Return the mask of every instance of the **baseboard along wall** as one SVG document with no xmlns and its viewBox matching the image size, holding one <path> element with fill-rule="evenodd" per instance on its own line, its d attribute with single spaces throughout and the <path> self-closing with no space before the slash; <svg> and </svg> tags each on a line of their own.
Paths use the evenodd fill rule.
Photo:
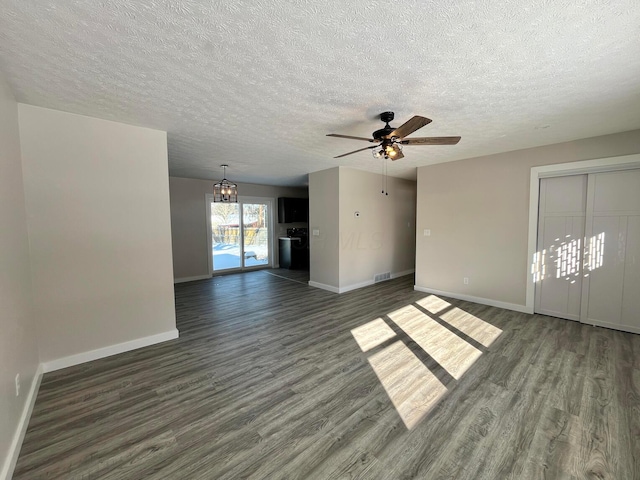
<svg viewBox="0 0 640 480">
<path fill-rule="evenodd" d="M 361 288 L 372 285 L 375 283 L 373 279 L 367 281 L 340 287 L 338 287 L 331 285 L 319 283 L 320 282 L 309 281 L 308 284 L 313 287 L 323 289 L 331 292 L 340 294 Z M 396 278 L 415 273 L 415 269 L 412 269 L 391 274 L 390 279 Z"/>
<path fill-rule="evenodd" d="M 37 368 L 30 386 L 29 391 L 15 432 L 6 458 L 2 469 L 0 472 L 0 480 L 10 480 L 13 474 L 27 429 L 29 422 L 35 403 L 43 374 L 42 363 Z"/>
<path fill-rule="evenodd" d="M 13 474 L 36 400 L 43 374 L 57 370 L 118 354 L 175 339 L 180 336 L 177 328 L 169 331 L 121 343 L 98 349 L 45 362 L 40 363 L 33 378 L 26 401 L 6 458 L 0 474 L 0 480 L 10 480 Z"/>
<path fill-rule="evenodd" d="M 499 301 L 492 299 L 461 294 L 453 292 L 448 292 L 414 285 L 414 290 L 427 293 L 468 301 L 484 305 L 492 306 L 529 314 L 533 314 L 533 308 L 530 308 L 525 305 L 522 305 Z"/>
</svg>

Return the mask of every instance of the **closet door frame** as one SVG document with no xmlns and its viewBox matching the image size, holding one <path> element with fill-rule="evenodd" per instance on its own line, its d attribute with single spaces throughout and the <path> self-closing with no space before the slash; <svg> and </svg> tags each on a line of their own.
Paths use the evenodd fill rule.
<svg viewBox="0 0 640 480">
<path fill-rule="evenodd" d="M 535 286 L 531 269 L 536 253 L 539 206 L 539 186 L 541 178 L 616 171 L 640 168 L 640 154 L 604 158 L 535 167 L 531 168 L 530 183 L 530 193 L 528 239 L 528 255 L 527 259 L 528 271 L 526 289 L 526 301 L 525 308 L 527 313 L 533 313 L 535 300 Z"/>
</svg>

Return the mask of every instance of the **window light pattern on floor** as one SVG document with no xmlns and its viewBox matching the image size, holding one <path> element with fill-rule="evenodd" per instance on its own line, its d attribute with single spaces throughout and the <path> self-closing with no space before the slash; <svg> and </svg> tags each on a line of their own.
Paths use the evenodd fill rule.
<svg viewBox="0 0 640 480">
<path fill-rule="evenodd" d="M 377 318 L 350 331 L 363 352 L 368 353 L 368 361 L 407 428 L 412 429 L 419 423 L 447 392 L 447 388 L 425 364 L 402 341 L 388 322 L 393 322 L 398 327 L 430 357 L 438 363 L 455 381 L 459 380 L 483 353 L 480 348 L 488 348 L 503 332 L 498 328 L 432 294 L 418 301 L 389 313 L 388 320 Z M 468 342 L 477 342 L 477 347 Z"/>
</svg>

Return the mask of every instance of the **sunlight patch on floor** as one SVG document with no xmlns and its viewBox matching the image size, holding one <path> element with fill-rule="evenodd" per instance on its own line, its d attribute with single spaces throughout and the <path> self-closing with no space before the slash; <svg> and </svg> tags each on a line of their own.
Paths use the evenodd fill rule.
<svg viewBox="0 0 640 480">
<path fill-rule="evenodd" d="M 378 318 L 350 331 L 363 352 L 366 352 L 392 338 L 395 337 L 395 333 L 383 319 Z"/>
<path fill-rule="evenodd" d="M 426 297 L 415 302 L 420 306 L 424 308 L 428 311 L 433 314 L 437 314 L 443 310 L 451 306 L 451 304 L 440 298 L 435 295 L 430 295 Z"/>
<path fill-rule="evenodd" d="M 482 320 L 475 316 L 456 307 L 444 313 L 440 317 L 441 319 L 486 347 L 489 347 L 501 334 L 502 330 Z"/>
<path fill-rule="evenodd" d="M 408 429 L 413 429 L 446 392 L 446 388 L 424 364 L 417 358 L 403 342 L 398 341 L 372 355 L 367 359 L 381 382 L 399 415 Z"/>
<path fill-rule="evenodd" d="M 447 388 L 432 371 L 404 342 L 407 336 L 456 380 L 460 379 L 483 353 L 466 339 L 470 338 L 487 348 L 500 336 L 503 330 L 431 294 L 410 305 L 405 306 L 389 313 L 386 318 L 380 317 L 351 330 L 352 335 L 363 352 L 369 352 L 368 361 L 407 428 L 411 429 L 419 423 L 447 392 Z M 391 326 L 391 321 L 402 330 L 404 341 L 399 339 L 387 346 L 388 341 L 398 337 Z M 455 328 L 455 333 L 441 323 L 446 323 Z M 431 313 L 433 318 L 416 306 Z"/>
<path fill-rule="evenodd" d="M 408 305 L 387 315 L 427 353 L 435 360 L 455 379 L 459 379 L 476 360 L 483 353 L 412 305 Z"/>
</svg>

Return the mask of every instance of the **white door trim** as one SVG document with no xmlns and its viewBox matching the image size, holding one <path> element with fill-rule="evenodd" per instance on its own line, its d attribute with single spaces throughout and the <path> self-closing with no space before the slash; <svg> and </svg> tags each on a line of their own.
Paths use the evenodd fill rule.
<svg viewBox="0 0 640 480">
<path fill-rule="evenodd" d="M 530 185 L 529 222 L 527 260 L 528 269 L 526 289 L 526 302 L 525 306 L 528 313 L 534 313 L 534 301 L 535 287 L 532 274 L 531 267 L 536 250 L 537 238 L 538 209 L 539 195 L 539 184 L 540 178 L 593 173 L 640 168 L 640 154 L 633 154 L 624 156 L 612 157 L 583 161 L 534 167 L 531 168 Z"/>
<path fill-rule="evenodd" d="M 212 240 L 211 209 L 211 204 L 213 201 L 213 193 L 205 193 L 205 197 L 206 225 L 207 249 L 208 269 L 209 277 L 213 276 Z"/>
</svg>

